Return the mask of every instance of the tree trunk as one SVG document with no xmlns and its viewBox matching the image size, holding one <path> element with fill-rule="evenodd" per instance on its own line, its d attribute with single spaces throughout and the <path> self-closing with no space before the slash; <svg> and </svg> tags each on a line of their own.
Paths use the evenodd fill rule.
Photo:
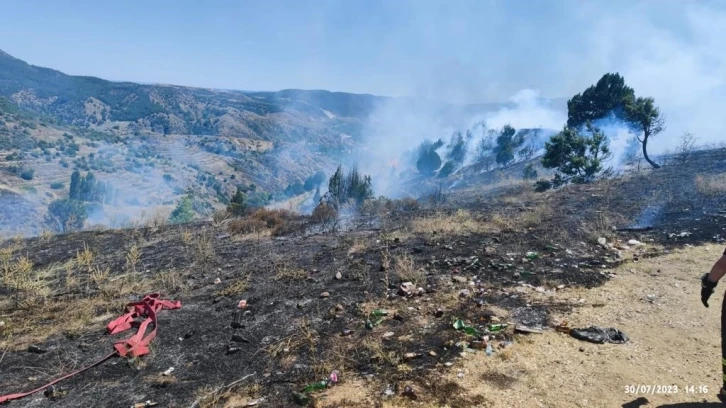
<svg viewBox="0 0 726 408">
<path fill-rule="evenodd" d="M 647 152 L 647 144 L 649 135 L 645 132 L 642 144 L 643 149 L 643 155 L 646 161 L 655 169 L 661 168 L 660 167 L 660 165 L 659 165 L 650 159 Z"/>
</svg>

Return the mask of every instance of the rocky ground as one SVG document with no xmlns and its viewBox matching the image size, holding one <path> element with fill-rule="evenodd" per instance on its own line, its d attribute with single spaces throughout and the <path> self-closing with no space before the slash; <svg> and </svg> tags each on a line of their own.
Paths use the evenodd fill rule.
<svg viewBox="0 0 726 408">
<path fill-rule="evenodd" d="M 117 358 L 59 384 L 51 398 L 57 407 L 95 406 L 122 407 L 149 400 L 170 407 L 295 406 L 294 393 L 337 370 L 339 381 L 327 389 L 303 395 L 316 406 L 491 406 L 495 407 L 626 406 L 671 406 L 683 402 L 713 401 L 719 382 L 718 308 L 703 309 L 698 298 L 698 277 L 719 257 L 725 234 L 726 186 L 724 152 L 708 152 L 683 165 L 628 174 L 611 180 L 540 194 L 523 184 L 499 184 L 495 189 L 467 188 L 436 202 L 376 208 L 352 230 L 340 233 L 236 234 L 232 221 L 7 240 L 0 248 L 0 267 L 12 279 L 0 287 L 0 393 L 26 390 L 91 363 L 110 352 L 112 341 L 127 335 L 105 336 L 104 326 L 123 311 L 124 304 L 154 290 L 183 303 L 182 309 L 161 312 L 151 355 L 131 360 Z M 631 338 L 629 343 L 597 345 L 580 341 L 553 329 L 566 320 L 572 328 L 599 325 L 621 329 Z M 626 385 L 679 385 L 679 394 L 664 395 L 626 393 Z M 10 404 L 19 407 L 46 406 L 49 398 L 40 393 Z M 542 329 L 542 334 L 515 333 L 517 323 Z M 686 394 L 689 385 L 708 387 L 705 395 Z M 503 331 L 494 330 L 502 322 L 510 325 Z"/>
</svg>

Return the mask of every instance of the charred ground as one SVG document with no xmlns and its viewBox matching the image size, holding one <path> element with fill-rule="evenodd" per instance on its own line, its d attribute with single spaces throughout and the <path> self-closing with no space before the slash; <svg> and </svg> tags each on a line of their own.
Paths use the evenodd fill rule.
<svg viewBox="0 0 726 408">
<path fill-rule="evenodd" d="M 462 394 L 458 383 L 439 380 L 462 352 L 456 343 L 467 338 L 450 325 L 457 317 L 477 326 L 497 319 L 513 322 L 570 311 L 579 304 L 552 300 L 548 295 L 563 287 L 593 289 L 610 279 L 615 265 L 663 255 L 681 246 L 723 241 L 726 204 L 726 152 L 701 152 L 688 163 L 652 171 L 632 172 L 616 178 L 541 194 L 533 192 L 531 186 L 515 183 L 466 189 L 441 196 L 437 202 L 380 202 L 350 231 L 311 233 L 302 219 L 296 232 L 274 238 L 264 233 L 245 235 L 233 233 L 232 221 L 72 234 L 7 241 L 1 245 L 3 266 L 17 265 L 25 257 L 32 263 L 22 290 L 6 285 L 0 287 L 0 334 L 0 381 L 3 393 L 25 390 L 95 361 L 110 352 L 112 339 L 103 334 L 105 324 L 123 311 L 124 304 L 152 291 L 183 302 L 182 309 L 162 312 L 152 354 L 137 360 L 115 359 L 61 384 L 55 406 L 126 406 L 151 399 L 163 406 L 244 406 L 249 399 L 265 398 L 263 406 L 292 406 L 291 393 L 339 369 L 342 382 L 367 381 L 370 394 L 334 403 L 340 406 L 378 406 L 387 398 L 380 394 L 389 387 L 400 395 L 403 385 L 414 385 L 421 403 L 455 406 L 488 405 L 487 395 Z M 391 311 L 379 326 L 367 330 L 364 323 L 374 308 Z M 21 408 L 48 404 L 41 393 L 10 404 Z M 411 281 L 424 292 L 408 296 L 398 288 L 403 281 Z M 513 379 L 494 374 L 482 379 L 507 387 Z M 507 330 L 497 341 L 523 339 Z M 31 344 L 48 351 L 40 355 L 27 352 Z M 243 313 L 236 308 L 240 298 L 249 302 Z M 324 394 L 314 395 L 314 403 L 326 405 Z M 245 327 L 233 329 L 230 325 L 236 318 Z M 176 368 L 169 377 L 160 374 L 170 367 Z M 633 238 L 646 245 L 627 245 Z M 403 397 L 398 404 L 414 404 Z M 343 337 L 342 329 L 354 330 Z"/>
</svg>

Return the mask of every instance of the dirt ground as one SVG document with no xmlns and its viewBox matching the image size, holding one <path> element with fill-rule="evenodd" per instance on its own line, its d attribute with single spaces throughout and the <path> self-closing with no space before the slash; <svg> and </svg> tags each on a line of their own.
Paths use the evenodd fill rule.
<svg viewBox="0 0 726 408">
<path fill-rule="evenodd" d="M 665 256 L 625 265 L 615 270 L 616 277 L 600 287 L 589 290 L 567 288 L 552 295 L 550 299 L 570 303 L 576 306 L 572 313 L 551 316 L 551 323 L 569 322 L 571 327 L 586 327 L 592 325 L 617 328 L 629 335 L 630 341 L 624 345 L 612 344 L 599 345 L 583 342 L 551 329 L 543 333 L 519 336 L 512 347 L 489 358 L 483 353 L 470 354 L 457 362 L 441 380 L 457 383 L 463 395 L 484 397 L 476 407 L 697 407 L 722 406 L 715 396 L 721 386 L 720 343 L 720 304 L 723 298 L 721 290 L 713 295 L 708 310 L 700 303 L 700 274 L 709 269 L 724 249 L 720 246 L 705 245 L 697 247 L 687 247 Z M 323 406 L 338 406 L 339 397 L 366 396 L 370 390 L 364 381 L 353 381 L 331 391 Z M 662 394 L 632 393 L 627 386 L 663 386 Z M 402 396 L 383 403 L 384 408 L 413 404 Z M 550 296 L 538 294 L 531 299 L 533 305 Z"/>
</svg>

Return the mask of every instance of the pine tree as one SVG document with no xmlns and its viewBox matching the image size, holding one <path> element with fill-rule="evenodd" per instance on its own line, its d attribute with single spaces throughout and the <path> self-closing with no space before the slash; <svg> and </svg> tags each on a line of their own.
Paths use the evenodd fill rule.
<svg viewBox="0 0 726 408">
<path fill-rule="evenodd" d="M 177 224 L 188 223 L 192 221 L 194 217 L 194 212 L 192 203 L 191 199 L 188 195 L 182 197 L 176 207 L 171 214 L 169 220 L 170 224 Z"/>
<path fill-rule="evenodd" d="M 328 188 L 329 195 L 331 202 L 331 204 L 336 210 L 343 201 L 345 197 L 345 181 L 343 178 L 342 166 L 339 166 L 333 176 L 330 178 Z"/>
<path fill-rule="evenodd" d="M 81 184 L 81 180 L 82 176 L 78 170 L 76 170 L 72 173 L 71 177 L 69 197 L 71 199 L 76 200 L 80 199 Z"/>
<path fill-rule="evenodd" d="M 84 180 L 81 185 L 82 186 L 81 191 L 81 196 L 83 201 L 89 201 L 89 202 L 94 200 L 94 195 L 97 181 L 94 174 L 92 172 L 88 172 Z"/>
<path fill-rule="evenodd" d="M 239 186 L 236 191 L 227 207 L 227 212 L 232 215 L 236 216 L 240 216 L 244 215 L 246 208 L 246 197 L 244 193 Z"/>
</svg>

